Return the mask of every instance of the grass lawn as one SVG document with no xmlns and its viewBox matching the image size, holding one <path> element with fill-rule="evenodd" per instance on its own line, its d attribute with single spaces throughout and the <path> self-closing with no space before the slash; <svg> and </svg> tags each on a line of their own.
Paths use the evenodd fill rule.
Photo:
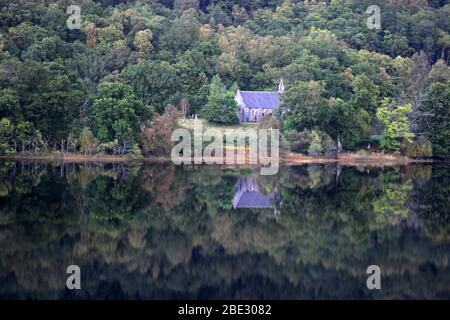
<svg viewBox="0 0 450 320">
<path fill-rule="evenodd" d="M 200 119 L 200 118 L 196 120 L 192 119 L 187 119 L 179 118 L 178 121 L 179 126 L 188 130 L 193 131 L 194 129 L 194 122 L 199 120 L 202 124 L 203 132 L 209 129 L 215 129 L 220 130 L 225 138 L 226 129 L 237 129 L 246 130 L 251 129 L 258 130 L 258 124 L 254 123 L 245 123 L 233 125 L 228 125 L 222 124 L 212 123 L 204 119 Z M 235 148 L 235 144 L 227 144 L 224 140 L 224 146 L 227 148 Z M 192 140 L 195 140 L 202 137 L 200 136 L 194 136 Z"/>
<path fill-rule="evenodd" d="M 212 123 L 204 119 L 200 119 L 200 118 L 196 120 L 192 119 L 185 119 L 181 118 L 177 120 L 180 127 L 192 130 L 194 129 L 194 121 L 199 121 L 202 123 L 203 131 L 205 131 L 212 128 L 215 129 L 221 130 L 223 134 L 225 134 L 225 130 L 228 129 L 240 129 L 244 130 L 251 129 L 258 129 L 258 124 L 254 123 L 244 123 L 233 125 L 229 125 Z"/>
</svg>

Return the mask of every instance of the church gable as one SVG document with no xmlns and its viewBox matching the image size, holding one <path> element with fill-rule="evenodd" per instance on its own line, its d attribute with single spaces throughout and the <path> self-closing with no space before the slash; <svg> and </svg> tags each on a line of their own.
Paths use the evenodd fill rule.
<svg viewBox="0 0 450 320">
<path fill-rule="evenodd" d="M 282 78 L 278 87 L 278 92 L 262 91 L 238 91 L 236 94 L 235 99 L 239 106 L 239 117 L 241 122 L 258 122 L 265 116 L 271 113 L 280 106 L 281 102 L 281 96 L 285 90 L 284 84 Z"/>
<path fill-rule="evenodd" d="M 275 196 L 276 191 L 275 190 L 270 193 L 265 195 L 261 193 L 259 187 L 255 178 L 251 177 L 240 177 L 236 185 L 235 190 L 235 197 L 233 201 L 233 208 L 273 208 L 272 202 Z"/>
</svg>

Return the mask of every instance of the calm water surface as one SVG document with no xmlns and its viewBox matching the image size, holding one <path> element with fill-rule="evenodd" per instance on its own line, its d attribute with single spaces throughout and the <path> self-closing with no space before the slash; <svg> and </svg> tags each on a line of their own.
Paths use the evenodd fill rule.
<svg viewBox="0 0 450 320">
<path fill-rule="evenodd" d="M 260 299 L 382 299 L 401 298 L 450 299 L 450 165 L 418 165 L 394 168 L 339 167 L 335 165 L 315 165 L 281 168 L 278 175 L 262 177 L 255 171 L 247 169 L 223 169 L 219 167 L 177 167 L 169 165 L 68 165 L 9 162 L 0 162 L 0 299 L 43 299 L 239 299 L 243 298 Z M 82 274 L 82 290 L 70 291 L 65 288 L 66 268 L 73 264 L 80 266 Z M 374 263 L 382 269 L 382 290 L 371 291 L 366 288 L 366 268 Z"/>
</svg>

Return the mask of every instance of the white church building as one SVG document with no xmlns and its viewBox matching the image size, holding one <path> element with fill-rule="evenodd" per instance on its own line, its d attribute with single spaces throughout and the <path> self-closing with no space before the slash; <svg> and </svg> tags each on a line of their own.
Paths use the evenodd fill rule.
<svg viewBox="0 0 450 320">
<path fill-rule="evenodd" d="M 258 122 L 265 116 L 273 113 L 275 109 L 279 107 L 281 103 L 281 95 L 285 92 L 285 88 L 284 84 L 283 79 L 281 79 L 278 87 L 278 91 L 274 92 L 268 91 L 242 91 L 238 90 L 236 94 L 235 99 L 239 106 L 239 116 L 240 122 Z"/>
</svg>

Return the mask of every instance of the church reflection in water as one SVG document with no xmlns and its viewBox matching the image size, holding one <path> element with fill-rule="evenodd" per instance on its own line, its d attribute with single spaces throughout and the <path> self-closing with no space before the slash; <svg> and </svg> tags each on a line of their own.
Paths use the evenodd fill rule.
<svg viewBox="0 0 450 320">
<path fill-rule="evenodd" d="M 275 208 L 275 200 L 278 192 L 276 188 L 267 194 L 262 193 L 259 186 L 256 178 L 249 176 L 239 177 L 239 178 L 236 184 L 235 191 L 235 196 L 233 202 L 233 206 L 235 209 L 242 208 Z"/>
</svg>

